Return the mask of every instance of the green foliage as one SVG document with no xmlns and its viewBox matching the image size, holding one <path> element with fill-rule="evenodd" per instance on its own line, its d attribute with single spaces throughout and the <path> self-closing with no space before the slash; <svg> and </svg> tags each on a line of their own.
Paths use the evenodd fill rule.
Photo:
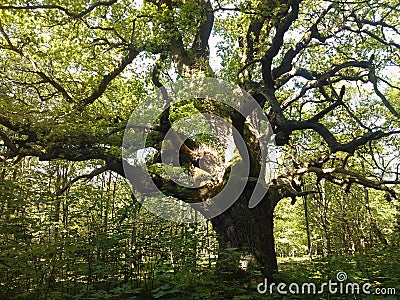
<svg viewBox="0 0 400 300">
<path fill-rule="evenodd" d="M 338 272 L 346 272 L 347 276 L 345 283 L 370 283 L 371 287 L 370 291 L 373 292 L 377 288 L 396 288 L 396 295 L 389 294 L 381 297 L 385 299 L 397 299 L 399 292 L 399 257 L 400 253 L 398 248 L 382 248 L 374 249 L 362 254 L 339 256 L 335 256 L 328 258 L 321 258 L 311 262 L 307 258 L 291 259 L 281 259 L 281 270 L 277 276 L 277 280 L 288 284 L 293 283 L 315 283 L 317 286 L 329 280 L 337 281 L 336 276 Z M 330 299 L 347 299 L 354 296 L 347 295 L 333 295 L 323 294 L 319 296 L 314 296 L 310 295 L 307 299 L 326 299 L 327 296 Z M 375 295 L 364 295 L 355 296 L 358 299 L 382 299 Z M 291 299 L 303 299 L 304 295 L 291 295 Z"/>
</svg>

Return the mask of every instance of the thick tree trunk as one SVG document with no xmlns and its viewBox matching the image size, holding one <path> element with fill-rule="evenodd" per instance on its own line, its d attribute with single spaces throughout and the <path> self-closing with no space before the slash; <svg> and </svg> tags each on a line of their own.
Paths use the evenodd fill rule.
<svg viewBox="0 0 400 300">
<path fill-rule="evenodd" d="M 275 206 L 280 198 L 278 193 L 273 190 L 269 190 L 261 203 L 255 207 L 250 209 L 248 203 L 254 188 L 254 183 L 248 183 L 245 190 L 237 201 L 226 211 L 222 214 L 212 219 L 213 226 L 220 238 L 220 245 L 222 254 L 220 266 L 226 272 L 242 273 L 239 267 L 239 257 L 232 253 L 230 256 L 228 249 L 236 248 L 242 252 L 251 254 L 255 262 L 261 269 L 264 276 L 271 279 L 277 271 L 277 265 L 276 254 L 274 245 L 273 224 L 273 214 Z"/>
</svg>

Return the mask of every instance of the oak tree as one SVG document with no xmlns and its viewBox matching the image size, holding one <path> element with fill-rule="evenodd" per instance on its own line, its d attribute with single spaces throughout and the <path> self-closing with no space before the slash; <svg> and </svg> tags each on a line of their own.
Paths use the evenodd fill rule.
<svg viewBox="0 0 400 300">
<path fill-rule="evenodd" d="M 281 199 L 317 192 L 318 183 L 323 179 L 348 192 L 354 184 L 385 192 L 388 198 L 396 198 L 396 185 L 400 183 L 398 154 L 399 148 L 399 65 L 400 61 L 399 26 L 400 5 L 395 1 L 288 0 L 244 1 L 177 0 L 43 1 L 4 0 L 0 6 L 0 112 L 1 160 L 15 162 L 26 156 L 34 156 L 42 160 L 62 159 L 71 161 L 102 160 L 104 165 L 82 177 L 91 178 L 109 169 L 125 177 L 121 153 L 122 138 L 131 111 L 153 89 L 162 87 L 172 78 L 211 77 L 223 79 L 239 86 L 254 97 L 270 121 L 277 145 L 283 147 L 285 154 L 279 176 L 272 181 L 261 202 L 252 209 L 248 205 L 264 163 L 259 154 L 260 146 L 257 137 L 248 129 L 245 118 L 206 101 L 194 105 L 198 112 L 215 113 L 232 123 L 245 141 L 249 153 L 251 170 L 244 190 L 232 207 L 212 220 L 214 228 L 221 238 L 220 247 L 244 249 L 250 252 L 268 277 L 277 271 L 273 232 L 274 208 Z M 165 110 L 156 124 L 134 130 L 149 133 L 148 146 L 158 151 L 148 163 L 149 170 L 154 173 L 154 182 L 163 193 L 178 200 L 200 199 L 206 201 L 207 197 L 200 197 L 199 189 L 180 188 L 168 178 L 159 175 L 151 165 L 159 163 L 160 142 L 175 121 L 171 110 Z M 199 167 L 199 159 L 205 157 L 212 166 L 218 159 L 206 149 L 204 139 L 187 140 L 180 152 L 181 158 L 189 168 Z M 212 195 L 223 189 L 230 168 L 223 168 L 221 179 L 205 187 L 201 194 Z M 314 182 L 315 189 L 305 190 L 302 181 Z M 132 179 L 133 184 L 140 185 L 141 177 Z"/>
</svg>

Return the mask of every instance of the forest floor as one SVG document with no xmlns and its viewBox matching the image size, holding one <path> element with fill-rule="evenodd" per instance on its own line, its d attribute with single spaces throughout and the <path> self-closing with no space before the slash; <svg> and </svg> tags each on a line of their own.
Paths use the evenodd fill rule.
<svg viewBox="0 0 400 300">
<path fill-rule="evenodd" d="M 276 276 L 276 283 L 263 282 L 259 272 L 255 272 L 245 279 L 223 280 L 206 272 L 196 275 L 197 282 L 192 281 L 192 275 L 176 274 L 175 278 L 153 291 L 151 298 L 143 299 L 232 299 L 236 300 L 245 299 L 382 299 L 391 300 L 400 299 L 400 249 L 391 247 L 377 250 L 371 250 L 364 254 L 342 255 L 336 255 L 328 257 L 317 257 L 310 261 L 309 257 L 293 257 L 279 258 L 279 272 Z M 280 293 L 278 287 L 281 283 Z"/>
</svg>

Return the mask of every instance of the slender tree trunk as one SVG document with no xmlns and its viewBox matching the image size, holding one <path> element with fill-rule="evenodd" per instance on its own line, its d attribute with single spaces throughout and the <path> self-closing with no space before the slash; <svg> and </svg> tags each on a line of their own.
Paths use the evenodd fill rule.
<svg viewBox="0 0 400 300">
<path fill-rule="evenodd" d="M 308 209 L 307 196 L 303 196 L 304 206 L 304 210 L 305 222 L 307 238 L 307 249 L 310 260 L 311 262 L 312 258 L 311 239 L 311 234 L 309 224 L 309 218 Z"/>
<path fill-rule="evenodd" d="M 331 240 L 329 228 L 328 212 L 329 210 L 329 202 L 327 198 L 326 199 L 325 188 L 325 180 L 321 178 L 321 181 L 317 183 L 317 187 L 319 199 L 319 201 L 322 207 L 318 209 L 320 210 L 323 209 L 320 212 L 321 223 L 325 237 L 325 243 L 324 247 L 326 250 L 327 257 L 332 255 L 331 244 Z"/>
<path fill-rule="evenodd" d="M 364 194 L 366 205 L 365 204 L 366 207 L 370 223 L 373 233 L 375 233 L 376 236 L 383 245 L 388 245 L 388 243 L 382 232 L 378 226 L 375 219 L 374 218 L 370 208 L 369 201 L 369 196 L 368 189 L 366 188 L 364 188 Z"/>
</svg>

